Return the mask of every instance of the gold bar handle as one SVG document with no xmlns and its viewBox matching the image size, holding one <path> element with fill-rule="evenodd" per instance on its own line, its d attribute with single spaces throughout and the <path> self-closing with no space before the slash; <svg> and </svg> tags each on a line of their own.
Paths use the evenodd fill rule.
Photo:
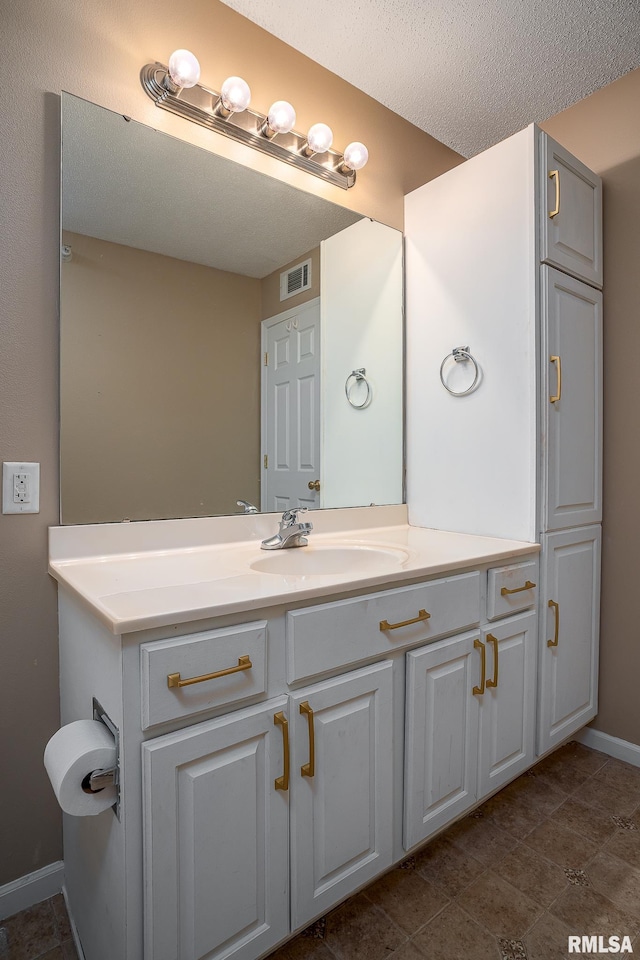
<svg viewBox="0 0 640 960">
<path fill-rule="evenodd" d="M 480 650 L 481 658 L 481 681 L 479 686 L 474 686 L 471 692 L 475 695 L 483 695 L 485 691 L 486 675 L 486 649 L 484 644 L 478 639 L 474 639 L 474 648 Z"/>
<path fill-rule="evenodd" d="M 499 662 L 498 639 L 493 634 L 489 633 L 486 638 L 488 643 L 491 643 L 493 647 L 494 667 L 493 679 L 486 681 L 486 688 L 495 688 L 498 686 L 499 670 Z"/>
<path fill-rule="evenodd" d="M 420 609 L 417 617 L 404 621 L 392 624 L 385 620 L 380 621 L 379 626 L 380 631 L 386 631 L 400 628 L 430 619 L 431 615 L 424 609 Z"/>
<path fill-rule="evenodd" d="M 219 678 L 243 671 L 251 669 L 253 665 L 248 655 L 243 655 L 238 658 L 238 665 L 219 671 L 187 679 L 181 679 L 180 672 L 167 675 L 167 684 L 169 688 L 181 688 L 186 686 Z"/>
<path fill-rule="evenodd" d="M 548 362 L 557 364 L 557 394 L 549 397 L 549 401 L 552 403 L 556 403 L 561 399 L 562 385 L 561 356 L 556 355 L 551 355 Z"/>
<path fill-rule="evenodd" d="M 550 600 L 548 602 L 548 607 L 554 610 L 555 620 L 555 625 L 554 640 L 547 640 L 547 647 L 557 647 L 559 640 L 559 605 L 556 601 Z"/>
<path fill-rule="evenodd" d="M 310 706 L 308 701 L 305 701 L 300 704 L 299 709 L 300 715 L 307 715 L 309 744 L 309 761 L 301 766 L 301 776 L 312 778 L 315 774 L 315 747 L 314 724 L 314 715 L 313 710 Z"/>
<path fill-rule="evenodd" d="M 507 596 L 532 589 L 536 587 L 535 583 L 527 579 L 524 585 L 516 588 L 508 588 L 504 586 L 501 589 L 501 596 Z"/>
<path fill-rule="evenodd" d="M 549 212 L 548 216 L 552 219 L 560 213 L 560 189 L 559 170 L 551 170 L 548 175 L 550 179 L 555 179 L 555 206 L 553 210 Z"/>
<path fill-rule="evenodd" d="M 281 711 L 274 715 L 274 725 L 281 726 L 283 739 L 283 775 L 275 779 L 274 784 L 276 790 L 288 791 L 289 787 L 290 767 L 288 721 L 283 712 Z"/>
</svg>

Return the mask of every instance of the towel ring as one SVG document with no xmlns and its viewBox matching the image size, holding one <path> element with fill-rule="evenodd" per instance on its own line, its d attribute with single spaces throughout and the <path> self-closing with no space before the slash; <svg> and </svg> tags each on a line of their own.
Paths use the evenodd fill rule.
<svg viewBox="0 0 640 960">
<path fill-rule="evenodd" d="M 368 406 L 372 398 L 372 389 L 370 384 L 365 375 L 367 370 L 364 368 L 358 368 L 351 373 L 347 378 L 345 384 L 345 391 L 346 397 L 350 405 L 356 409 L 363 409 Z M 366 388 L 366 397 L 362 403 L 355 403 L 349 394 L 353 388 L 354 384 L 349 382 L 355 378 L 355 383 L 365 382 Z"/>
<path fill-rule="evenodd" d="M 440 367 L 440 379 L 443 386 L 452 396 L 457 397 L 465 396 L 471 393 L 477 388 L 480 376 L 480 370 L 477 362 L 469 351 L 469 346 L 463 347 L 453 348 L 451 353 L 444 358 Z M 474 372 L 474 377 L 473 381 L 469 387 L 462 391 L 455 391 L 450 388 L 445 381 L 443 373 L 445 365 L 451 357 L 456 363 L 469 361 L 473 364 Z"/>
</svg>

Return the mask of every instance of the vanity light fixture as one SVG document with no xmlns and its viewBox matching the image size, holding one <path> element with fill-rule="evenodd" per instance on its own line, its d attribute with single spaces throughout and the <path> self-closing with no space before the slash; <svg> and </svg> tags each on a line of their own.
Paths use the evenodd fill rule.
<svg viewBox="0 0 640 960">
<path fill-rule="evenodd" d="M 226 79 L 218 93 L 199 84 L 200 68 L 197 58 L 189 51 L 180 48 L 171 55 L 168 67 L 158 62 L 145 65 L 140 74 L 143 89 L 157 106 L 238 141 L 343 188 L 348 189 L 356 183 L 356 172 L 367 163 L 368 151 L 360 142 L 352 142 L 342 154 L 332 149 L 333 135 L 331 128 L 323 123 L 315 123 L 305 136 L 295 132 L 296 114 L 292 104 L 283 100 L 273 102 L 266 116 L 248 108 L 251 94 L 249 86 L 242 78 L 233 76 Z"/>
</svg>

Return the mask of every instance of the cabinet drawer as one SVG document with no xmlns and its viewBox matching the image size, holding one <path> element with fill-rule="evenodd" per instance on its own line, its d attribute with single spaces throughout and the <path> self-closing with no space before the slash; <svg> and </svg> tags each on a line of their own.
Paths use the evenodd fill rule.
<svg viewBox="0 0 640 960">
<path fill-rule="evenodd" d="M 538 579 L 538 563 L 533 560 L 527 562 L 493 568 L 488 571 L 487 612 L 487 620 L 494 620 L 535 606 L 537 597 Z"/>
<path fill-rule="evenodd" d="M 335 668 L 352 664 L 407 646 L 426 642 L 478 623 L 480 618 L 480 573 L 476 571 L 454 577 L 288 612 L 286 628 L 287 640 L 287 681 L 291 682 L 308 678 Z M 421 610 L 430 616 L 419 620 Z"/>
<path fill-rule="evenodd" d="M 151 726 L 257 696 L 266 691 L 266 620 L 213 631 L 141 645 L 142 728 L 146 729 Z M 184 684 L 185 680 L 199 679 L 195 682 Z"/>
</svg>

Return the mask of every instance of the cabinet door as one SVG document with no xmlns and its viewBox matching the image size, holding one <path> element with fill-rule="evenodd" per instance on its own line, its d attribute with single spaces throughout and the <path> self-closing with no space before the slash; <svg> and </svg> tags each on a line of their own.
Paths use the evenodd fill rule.
<svg viewBox="0 0 640 960">
<path fill-rule="evenodd" d="M 300 928 L 389 866 L 392 861 L 393 788 L 392 779 L 392 663 L 387 661 L 304 689 L 291 697 L 290 713 L 292 734 L 291 802 L 292 929 Z"/>
<path fill-rule="evenodd" d="M 551 268 L 542 268 L 544 326 L 543 355 L 543 396 L 545 432 L 542 444 L 544 505 L 543 528 L 553 530 L 600 522 L 602 512 L 602 293 Z"/>
<path fill-rule="evenodd" d="M 283 773 L 283 729 L 274 725 L 274 714 L 286 709 L 286 697 L 249 709 L 190 727 L 142 744 L 143 770 L 145 925 L 144 960 L 198 960 L 233 957 L 249 960 L 266 951 L 288 934 L 288 793 L 275 788 L 275 779 Z"/>
<path fill-rule="evenodd" d="M 480 698 L 478 777 L 479 799 L 493 792 L 533 764 L 535 757 L 535 717 L 536 635 L 537 615 L 532 611 L 492 626 L 490 631 L 484 633 L 482 639 L 486 647 L 486 684 L 484 693 Z"/>
<path fill-rule="evenodd" d="M 404 845 L 407 850 L 434 833 L 474 804 L 476 798 L 479 695 L 473 692 L 481 682 L 481 643 L 478 633 L 471 633 L 409 652 L 407 658 Z"/>
<path fill-rule="evenodd" d="M 597 287 L 601 287 L 603 280 L 602 251 L 602 188 L 601 179 L 551 138 L 542 133 L 540 170 L 541 184 L 541 259 Z"/>
<path fill-rule="evenodd" d="M 538 754 L 543 753 L 560 743 L 591 720 L 597 712 L 597 681 L 598 659 L 601 532 L 599 525 L 551 534 L 543 539 L 543 578 L 544 590 L 541 610 Z"/>
</svg>

